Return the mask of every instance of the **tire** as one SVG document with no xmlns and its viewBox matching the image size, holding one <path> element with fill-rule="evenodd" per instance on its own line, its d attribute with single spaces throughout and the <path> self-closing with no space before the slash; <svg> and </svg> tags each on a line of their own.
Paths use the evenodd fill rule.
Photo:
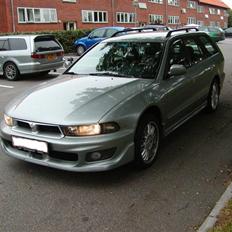
<svg viewBox="0 0 232 232">
<path fill-rule="evenodd" d="M 7 62 L 4 66 L 3 70 L 3 74 L 6 79 L 10 81 L 15 81 L 19 79 L 20 75 L 19 71 L 16 65 L 12 62 Z"/>
<path fill-rule="evenodd" d="M 85 51 L 85 50 L 84 46 L 80 45 L 78 45 L 76 49 L 78 57 L 79 56 L 81 56 Z"/>
<path fill-rule="evenodd" d="M 219 83 L 217 79 L 214 79 L 214 80 L 211 85 L 207 100 L 207 102 L 206 111 L 210 113 L 213 112 L 215 112 L 217 109 L 219 104 L 220 90 Z"/>
<path fill-rule="evenodd" d="M 151 114 L 146 114 L 140 121 L 137 128 L 135 135 L 135 164 L 138 168 L 142 169 L 150 167 L 153 164 L 157 157 L 160 141 L 160 124 L 158 119 Z"/>
</svg>

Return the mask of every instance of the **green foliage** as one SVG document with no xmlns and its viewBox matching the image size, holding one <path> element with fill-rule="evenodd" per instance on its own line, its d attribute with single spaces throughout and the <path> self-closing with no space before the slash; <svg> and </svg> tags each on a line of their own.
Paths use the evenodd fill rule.
<svg viewBox="0 0 232 232">
<path fill-rule="evenodd" d="M 62 30 L 64 31 L 48 31 L 32 32 L 28 32 L 12 33 L 8 33 L 0 34 L 1 35 L 6 35 L 25 34 L 50 34 L 55 36 L 62 45 L 64 49 L 65 53 L 70 53 L 75 52 L 74 41 L 79 38 L 84 36 L 90 32 L 90 30 L 82 30 L 66 31 Z"/>
</svg>

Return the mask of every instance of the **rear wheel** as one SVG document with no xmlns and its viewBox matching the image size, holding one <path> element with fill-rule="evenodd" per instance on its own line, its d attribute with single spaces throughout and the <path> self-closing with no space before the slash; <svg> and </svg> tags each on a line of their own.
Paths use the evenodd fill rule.
<svg viewBox="0 0 232 232">
<path fill-rule="evenodd" d="M 220 89 L 218 80 L 214 79 L 214 80 L 211 85 L 207 101 L 207 105 L 206 109 L 208 112 L 212 112 L 216 111 L 217 108 L 219 104 Z"/>
<path fill-rule="evenodd" d="M 146 168 L 152 165 L 155 160 L 157 156 L 160 140 L 160 129 L 159 120 L 151 114 L 147 114 L 140 121 L 136 131 L 135 138 L 135 163 L 137 167 L 142 168 Z"/>
<path fill-rule="evenodd" d="M 85 51 L 85 50 L 84 46 L 80 45 L 78 45 L 76 49 L 78 57 L 79 56 L 81 56 Z"/>
<path fill-rule="evenodd" d="M 11 81 L 13 81 L 17 80 L 20 76 L 20 74 L 16 65 L 12 62 L 7 62 L 4 66 L 3 71 L 4 77 Z"/>
</svg>

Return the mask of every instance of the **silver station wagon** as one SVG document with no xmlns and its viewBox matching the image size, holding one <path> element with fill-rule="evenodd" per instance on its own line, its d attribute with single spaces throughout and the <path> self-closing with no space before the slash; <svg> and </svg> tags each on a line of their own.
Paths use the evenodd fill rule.
<svg viewBox="0 0 232 232">
<path fill-rule="evenodd" d="M 55 168 L 72 171 L 100 171 L 112 169 L 133 161 L 140 168 L 149 167 L 155 160 L 157 156 L 161 137 L 167 135 L 190 118 L 203 109 L 209 112 L 213 112 L 217 109 L 225 75 L 224 70 L 224 58 L 219 48 L 206 33 L 184 29 L 173 30 L 166 32 L 145 32 L 136 28 L 134 33 L 125 34 L 104 40 L 89 50 L 60 77 L 37 87 L 19 96 L 6 107 L 4 117 L 0 127 L 1 144 L 4 152 L 10 156 L 30 162 Z"/>
<path fill-rule="evenodd" d="M 55 70 L 63 66 L 64 60 L 63 58 L 64 52 L 62 45 L 51 35 L 16 35 L 12 36 L 0 36 L 0 75 L 2 75 L 9 80 L 13 81 L 19 79 L 20 75 L 24 74 L 35 73 L 40 72 L 46 74 L 51 70 Z"/>
</svg>

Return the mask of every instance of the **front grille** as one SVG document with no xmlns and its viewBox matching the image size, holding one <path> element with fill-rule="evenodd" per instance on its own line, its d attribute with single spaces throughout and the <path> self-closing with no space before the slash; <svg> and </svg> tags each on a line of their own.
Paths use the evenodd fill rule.
<svg viewBox="0 0 232 232">
<path fill-rule="evenodd" d="M 44 124 L 18 120 L 14 120 L 14 125 L 13 130 L 26 133 L 33 133 L 41 136 L 50 137 L 62 137 L 63 135 L 63 134 L 59 126 L 55 125 Z"/>
</svg>

